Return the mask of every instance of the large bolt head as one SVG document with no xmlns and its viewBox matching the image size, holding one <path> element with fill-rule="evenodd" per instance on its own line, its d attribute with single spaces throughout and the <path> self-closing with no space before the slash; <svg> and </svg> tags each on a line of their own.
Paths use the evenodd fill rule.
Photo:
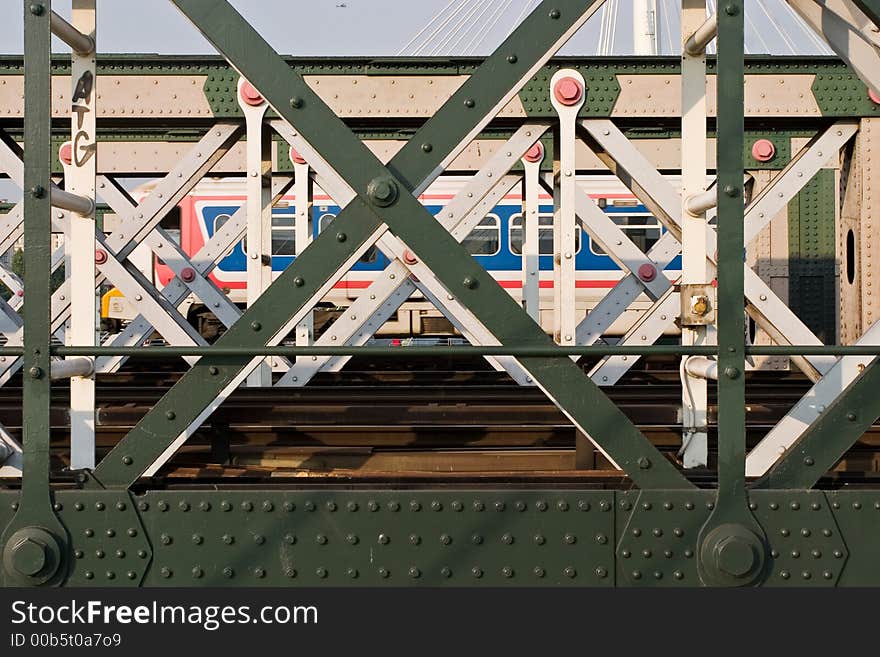
<svg viewBox="0 0 880 657">
<path fill-rule="evenodd" d="M 583 88 L 578 80 L 572 77 L 563 77 L 557 81 L 554 87 L 554 96 L 559 103 L 566 106 L 572 106 L 578 104 L 581 100 L 583 96 Z"/>
<path fill-rule="evenodd" d="M 58 572 L 62 562 L 63 548 L 55 536 L 43 527 L 27 526 L 14 532 L 3 547 L 2 554 L 2 562 L 9 581 L 19 585 L 39 585 L 51 580 Z"/>
<path fill-rule="evenodd" d="M 72 162 L 72 154 L 73 154 L 71 142 L 68 141 L 61 145 L 59 149 L 59 160 L 64 164 L 69 166 Z"/>
<path fill-rule="evenodd" d="M 776 152 L 773 142 L 767 139 L 758 139 L 753 143 L 751 151 L 753 158 L 760 162 L 768 162 L 774 158 Z"/>
<path fill-rule="evenodd" d="M 12 563 L 14 568 L 20 573 L 26 576 L 31 577 L 36 575 L 46 567 L 48 559 L 45 545 L 38 541 L 31 538 L 24 538 L 13 547 L 12 554 Z"/>
<path fill-rule="evenodd" d="M 760 580 L 764 571 L 767 550 L 763 539 L 747 526 L 735 523 L 726 523 L 718 526 L 708 532 L 701 540 L 699 563 L 700 577 L 704 584 L 712 586 L 748 586 Z"/>
<path fill-rule="evenodd" d="M 758 556 L 750 542 L 738 536 L 732 536 L 723 539 L 717 543 L 714 549 L 714 556 L 715 564 L 719 571 L 737 578 L 746 577 L 756 566 Z"/>
<path fill-rule="evenodd" d="M 264 98 L 256 88 L 249 81 L 244 81 L 241 85 L 239 91 L 242 101 L 249 106 L 259 106 L 265 102 Z"/>
<path fill-rule="evenodd" d="M 292 162 L 296 164 L 306 164 L 307 162 L 297 150 L 290 146 L 289 151 L 289 156 Z"/>
<path fill-rule="evenodd" d="M 397 200 L 398 190 L 396 183 L 390 178 L 379 177 L 370 182 L 367 189 L 367 193 L 370 199 L 377 205 L 381 207 L 386 207 L 391 205 Z"/>
<path fill-rule="evenodd" d="M 640 279 L 646 282 L 652 282 L 656 277 L 657 273 L 657 269 L 653 265 L 645 263 L 640 265 L 637 272 Z"/>
<path fill-rule="evenodd" d="M 544 157 L 544 146 L 539 142 L 537 142 L 524 154 L 523 159 L 530 163 L 540 162 Z"/>
</svg>

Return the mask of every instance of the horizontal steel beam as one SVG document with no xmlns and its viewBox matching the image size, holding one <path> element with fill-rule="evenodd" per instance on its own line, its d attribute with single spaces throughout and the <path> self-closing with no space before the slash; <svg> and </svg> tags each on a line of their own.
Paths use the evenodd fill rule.
<svg viewBox="0 0 880 657">
<path fill-rule="evenodd" d="M 130 357 L 166 357 L 211 355 L 220 357 L 231 356 L 253 357 L 260 356 L 420 356 L 488 356 L 545 357 L 624 355 L 717 355 L 718 346 L 647 345 L 534 346 L 525 347 L 503 346 L 423 346 L 417 347 L 353 346 L 282 346 L 242 347 L 209 346 L 199 347 L 116 347 L 56 346 L 51 349 L 52 355 L 69 356 L 103 356 L 122 355 Z M 825 356 L 846 355 L 880 355 L 880 345 L 835 345 L 825 346 L 803 345 L 753 345 L 745 347 L 748 355 L 821 355 Z M 0 356 L 17 356 L 22 354 L 21 347 L 0 347 Z"/>
</svg>

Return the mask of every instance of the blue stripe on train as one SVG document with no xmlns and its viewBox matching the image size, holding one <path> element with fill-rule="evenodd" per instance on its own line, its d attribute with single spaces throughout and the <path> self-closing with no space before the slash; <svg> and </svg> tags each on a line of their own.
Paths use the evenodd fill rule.
<svg viewBox="0 0 880 657">
<path fill-rule="evenodd" d="M 510 250 L 510 218 L 521 213 L 518 205 L 498 205 L 492 212 L 499 217 L 500 229 L 500 247 L 498 253 L 491 255 L 476 255 L 475 259 L 488 270 L 503 270 L 510 271 L 521 270 L 522 258 Z M 575 259 L 577 269 L 583 271 L 619 271 L 619 268 L 609 256 L 596 254 L 591 250 L 589 238 L 582 231 L 580 248 Z M 231 215 L 238 209 L 238 205 L 213 205 L 203 207 L 201 212 L 208 238 L 213 237 L 217 216 Z M 218 269 L 227 272 L 244 272 L 246 268 L 246 256 L 243 242 L 239 242 L 228 256 L 218 262 Z M 356 271 L 382 271 L 389 263 L 388 258 L 378 251 L 370 262 L 359 262 L 352 268 Z M 314 236 L 318 234 L 319 217 L 329 214 L 338 214 L 339 206 L 322 206 L 313 210 Z M 282 271 L 294 260 L 294 256 L 276 256 L 272 257 L 272 271 Z M 624 213 L 648 213 L 641 205 L 623 208 L 608 207 L 604 210 L 609 214 Z M 552 271 L 552 255 L 540 255 L 539 260 L 540 270 Z M 296 210 L 292 207 L 272 210 L 274 216 L 291 216 Z M 680 255 L 672 261 L 666 269 L 677 270 L 681 268 Z M 539 207 L 541 214 L 553 212 L 552 204 Z M 427 205 L 427 209 L 435 215 L 443 206 Z"/>
</svg>

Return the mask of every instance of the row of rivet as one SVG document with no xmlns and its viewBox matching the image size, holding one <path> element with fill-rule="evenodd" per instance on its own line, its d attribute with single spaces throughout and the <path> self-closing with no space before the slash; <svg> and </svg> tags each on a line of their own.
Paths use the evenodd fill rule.
<svg viewBox="0 0 880 657">
<path fill-rule="evenodd" d="M 577 536 L 567 532 L 561 538 L 562 544 L 571 545 L 577 543 Z M 500 542 L 505 545 L 512 545 L 516 540 L 513 534 L 505 533 L 500 538 Z M 315 543 L 323 546 L 329 544 L 329 539 L 326 534 L 318 533 L 315 537 Z M 388 545 L 391 541 L 390 535 L 381 532 L 377 537 L 377 542 L 381 545 Z M 163 533 L 160 537 L 160 543 L 165 546 L 171 545 L 175 541 L 171 535 Z M 224 534 L 220 537 L 220 541 L 227 545 L 235 544 L 235 536 L 230 534 Z M 407 541 L 415 546 L 422 544 L 422 537 L 417 534 L 410 534 Z M 439 541 L 442 545 L 451 545 L 454 539 L 448 534 L 440 534 Z M 345 538 L 346 542 L 352 545 L 357 545 L 361 539 L 355 534 L 350 533 Z M 531 538 L 535 544 L 543 546 L 546 542 L 546 537 L 542 534 L 536 534 Z M 192 543 L 201 546 L 204 542 L 204 535 L 196 533 L 191 536 Z M 477 534 L 473 534 L 470 541 L 475 545 L 482 545 L 485 540 L 484 536 Z M 261 545 L 266 542 L 265 536 L 258 534 L 253 534 L 252 539 L 255 544 Z M 608 542 L 608 538 L 605 534 L 599 533 L 594 538 L 598 544 L 603 545 Z M 292 534 L 285 534 L 284 541 L 291 546 L 297 542 L 297 537 Z M 92 536 L 88 532 L 86 536 Z"/>
<path fill-rule="evenodd" d="M 128 536 L 132 538 L 136 537 L 138 533 L 137 529 L 133 528 L 128 528 L 126 532 Z M 112 538 L 116 536 L 116 532 L 113 528 L 109 528 L 105 531 L 106 537 Z M 90 528 L 84 529 L 84 535 L 90 538 L 95 535 L 95 531 Z"/>
<path fill-rule="evenodd" d="M 632 552 L 626 548 L 621 551 L 621 556 L 626 559 L 632 558 Z M 641 553 L 644 558 L 649 559 L 653 557 L 653 552 L 649 549 L 644 549 Z M 693 551 L 687 548 L 682 554 L 687 558 L 693 558 Z M 674 555 L 673 550 L 666 550 L 664 553 L 665 558 L 671 559 Z"/>
<path fill-rule="evenodd" d="M 394 512 L 400 511 L 403 507 L 399 501 L 390 501 L 385 505 L 388 510 Z M 257 507 L 253 501 L 245 501 L 240 504 L 242 511 L 251 512 Z M 521 501 L 516 501 L 511 505 L 516 511 L 523 512 L 528 509 L 528 503 Z M 585 500 L 579 500 L 576 505 L 578 510 L 585 512 L 591 510 L 591 504 Z M 534 503 L 534 508 L 539 511 L 547 511 L 550 507 L 547 501 L 541 500 Z M 482 512 L 488 507 L 484 502 L 477 500 L 472 503 L 473 511 Z M 567 511 L 571 508 L 568 501 L 559 500 L 555 506 L 558 511 Z M 409 510 L 415 512 L 421 511 L 423 507 L 419 501 L 411 500 L 408 506 Z M 334 512 L 341 508 L 335 501 L 327 501 L 324 506 L 327 511 Z M 262 511 L 271 512 L 276 508 L 270 500 L 264 500 L 261 505 Z M 464 503 L 457 500 L 450 503 L 450 508 L 454 511 L 459 512 L 464 510 Z M 369 511 L 376 512 L 381 508 L 378 502 L 372 500 L 367 502 L 366 507 Z M 194 508 L 188 501 L 179 501 L 178 510 L 186 512 Z M 440 501 L 434 500 L 427 507 L 434 511 L 442 511 L 444 507 Z M 281 506 L 284 511 L 291 512 L 296 509 L 296 504 L 286 500 Z M 360 509 L 358 502 L 349 501 L 344 507 L 352 513 Z M 161 500 L 156 503 L 158 510 L 165 512 L 171 508 L 167 501 Z M 312 512 L 317 510 L 317 505 L 311 501 L 306 501 L 303 505 L 304 510 Z M 504 501 L 497 501 L 491 506 L 497 511 L 503 511 L 508 507 Z M 224 500 L 219 505 L 221 510 L 227 512 L 232 510 L 233 506 L 231 502 Z M 206 512 L 212 509 L 211 502 L 203 501 L 198 504 L 199 509 Z M 598 507 L 603 511 L 610 511 L 611 505 L 607 500 L 601 500 Z M 150 507 L 148 502 L 142 501 L 137 504 L 140 511 L 148 511 Z"/>
<path fill-rule="evenodd" d="M 500 569 L 500 574 L 506 578 L 513 578 L 517 574 L 514 568 L 506 566 Z M 423 573 L 418 567 L 413 566 L 408 569 L 407 574 L 411 579 L 419 579 Z M 571 566 L 562 569 L 562 574 L 572 580 L 578 576 L 577 570 Z M 546 577 L 548 571 L 543 567 L 537 566 L 530 571 L 535 577 L 542 578 Z M 191 571 L 192 577 L 196 579 L 202 578 L 206 571 L 200 566 L 194 566 Z M 470 571 L 471 576 L 478 579 L 484 577 L 485 571 L 476 565 Z M 315 571 L 316 576 L 321 579 L 326 579 L 330 574 L 328 568 L 318 567 Z M 168 567 L 162 567 L 159 572 L 162 578 L 169 579 L 174 576 L 174 571 Z M 261 579 L 267 576 L 267 571 L 261 567 L 255 567 L 252 572 L 253 576 Z M 598 578 L 603 579 L 608 576 L 608 570 L 603 567 L 597 567 L 593 572 Z M 391 577 L 392 573 L 389 569 L 383 567 L 376 570 L 379 576 L 384 579 Z M 232 567 L 226 566 L 221 571 L 226 578 L 232 578 L 237 574 Z M 448 567 L 442 567 L 438 573 L 445 578 L 451 578 L 455 573 Z M 352 579 L 357 579 L 360 575 L 360 571 L 355 568 L 347 568 L 346 575 Z M 283 571 L 284 575 L 290 578 L 295 578 L 299 574 L 296 569 L 290 568 Z M 111 570 L 106 573 L 109 580 L 115 577 Z M 91 579 L 94 575 L 90 572 L 86 572 L 86 578 Z M 130 571 L 128 576 L 133 579 L 136 575 Z"/>
</svg>

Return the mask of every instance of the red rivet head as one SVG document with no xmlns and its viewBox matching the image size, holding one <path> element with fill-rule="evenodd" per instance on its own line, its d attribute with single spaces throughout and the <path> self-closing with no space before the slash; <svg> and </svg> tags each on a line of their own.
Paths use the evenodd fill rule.
<svg viewBox="0 0 880 657">
<path fill-rule="evenodd" d="M 64 142 L 59 149 L 59 160 L 64 164 L 69 166 L 72 162 L 72 147 L 71 142 Z"/>
<path fill-rule="evenodd" d="M 533 163 L 540 162 L 544 157 L 544 149 L 543 145 L 539 142 L 537 142 L 524 154 L 523 159 L 528 162 Z"/>
<path fill-rule="evenodd" d="M 241 84 L 239 92 L 242 101 L 249 106 L 258 106 L 264 103 L 264 98 L 250 82 L 245 81 Z"/>
<path fill-rule="evenodd" d="M 194 269 L 190 267 L 187 267 L 182 270 L 180 274 L 180 278 L 185 282 L 190 282 L 194 281 L 196 277 L 196 273 Z"/>
<path fill-rule="evenodd" d="M 869 89 L 869 99 L 874 103 L 880 105 L 880 94 L 879 94 L 872 89 Z"/>
<path fill-rule="evenodd" d="M 650 264 L 646 263 L 639 266 L 638 271 L 638 275 L 640 279 L 646 282 L 652 281 L 656 278 L 657 272 L 656 267 Z"/>
<path fill-rule="evenodd" d="M 103 264 L 107 262 L 108 257 L 107 252 L 101 249 L 95 250 L 95 264 Z"/>
<path fill-rule="evenodd" d="M 18 290 L 16 294 L 18 295 L 16 296 L 23 297 L 24 295 L 24 291 L 22 290 Z"/>
<path fill-rule="evenodd" d="M 289 152 L 289 156 L 292 162 L 296 164 L 306 164 L 306 161 L 297 150 L 290 146 Z"/>
<path fill-rule="evenodd" d="M 758 139 L 753 143 L 751 152 L 754 159 L 760 162 L 767 162 L 773 159 L 775 155 L 775 147 L 772 141 L 765 139 Z"/>
<path fill-rule="evenodd" d="M 572 77 L 563 77 L 557 81 L 554 87 L 554 96 L 559 103 L 566 106 L 572 106 L 578 104 L 581 100 L 583 96 L 583 88 L 578 80 Z"/>
<path fill-rule="evenodd" d="M 403 252 L 403 259 L 405 263 L 409 265 L 413 265 L 417 263 L 418 259 L 416 257 L 413 252 L 408 249 Z"/>
</svg>

